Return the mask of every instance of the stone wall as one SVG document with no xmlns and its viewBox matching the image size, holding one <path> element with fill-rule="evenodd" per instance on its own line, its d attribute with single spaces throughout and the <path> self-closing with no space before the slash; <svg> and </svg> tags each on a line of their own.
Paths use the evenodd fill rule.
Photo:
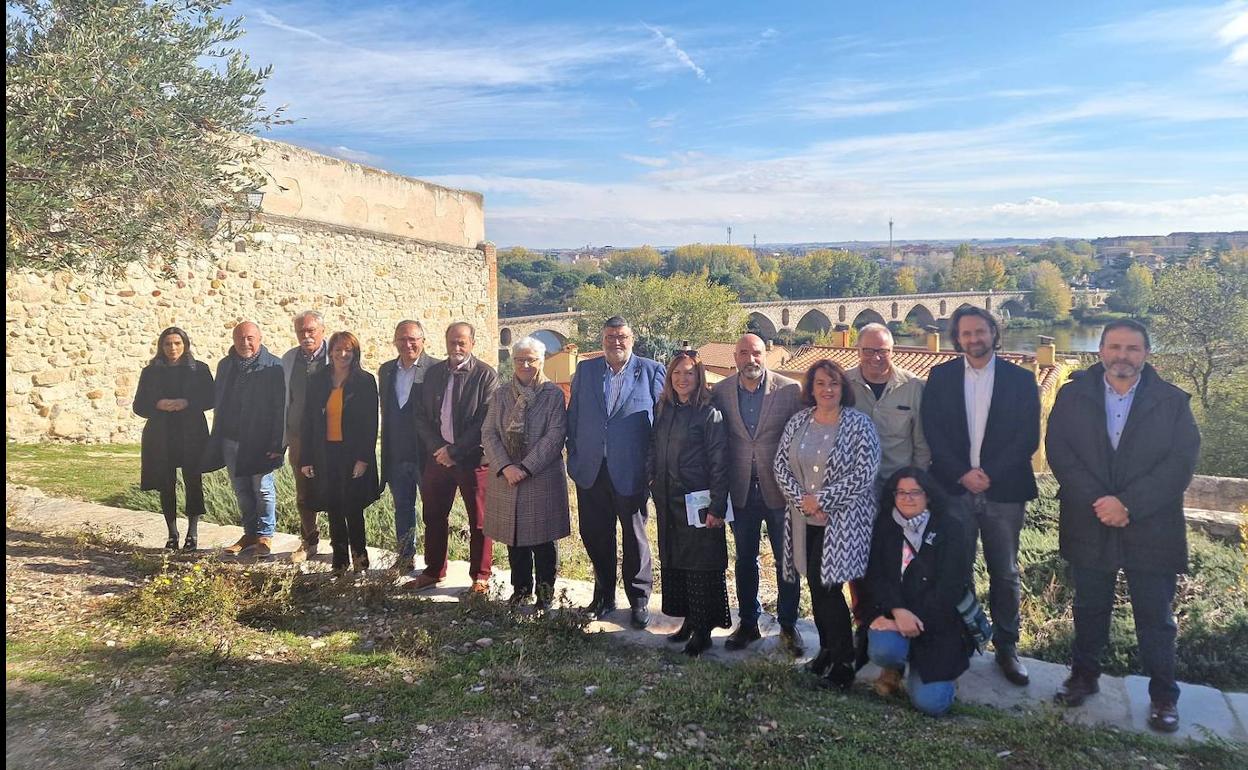
<svg viewBox="0 0 1248 770">
<path fill-rule="evenodd" d="M 294 345 L 291 316 L 307 308 L 323 312 L 328 332 L 347 328 L 361 338 L 365 366 L 371 370 L 395 354 L 391 342 L 394 324 L 405 317 L 419 319 L 427 326 L 430 353 L 443 355 L 442 331 L 452 320 L 466 320 L 477 326 L 482 359 L 495 363 L 496 293 L 492 245 L 474 249 L 425 242 L 316 223 L 266 216 L 263 229 L 235 242 L 219 244 L 212 258 L 181 265 L 170 280 L 135 266 L 123 280 L 106 283 L 64 272 L 41 276 L 11 272 L 6 275 L 6 438 L 23 442 L 53 439 L 124 442 L 138 440 L 143 421 L 130 410 L 139 372 L 155 353 L 156 336 L 166 326 L 179 325 L 190 334 L 194 354 L 213 368 L 231 344 L 231 328 L 241 320 L 254 319 L 262 328 L 264 344 L 278 356 Z"/>
</svg>

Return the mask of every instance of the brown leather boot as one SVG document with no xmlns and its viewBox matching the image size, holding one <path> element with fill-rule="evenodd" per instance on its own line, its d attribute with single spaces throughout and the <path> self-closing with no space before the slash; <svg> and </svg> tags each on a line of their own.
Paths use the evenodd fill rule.
<svg viewBox="0 0 1248 770">
<path fill-rule="evenodd" d="M 258 542 L 258 537 L 254 535 L 248 535 L 244 534 L 238 541 L 224 549 L 226 554 L 238 556 L 243 550 L 253 546 Z"/>
<path fill-rule="evenodd" d="M 902 673 L 900 670 L 891 668 L 882 668 L 878 677 L 873 684 L 873 688 L 876 693 L 882 697 L 889 697 L 897 693 L 901 686 L 902 678 Z"/>
</svg>

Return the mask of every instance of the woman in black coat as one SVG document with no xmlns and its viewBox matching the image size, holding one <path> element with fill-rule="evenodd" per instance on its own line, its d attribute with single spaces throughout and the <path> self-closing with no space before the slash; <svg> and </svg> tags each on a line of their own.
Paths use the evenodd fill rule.
<svg viewBox="0 0 1248 770">
<path fill-rule="evenodd" d="M 302 430 L 304 453 L 301 458 L 312 461 L 299 469 L 305 476 L 315 480 L 309 505 L 312 510 L 327 510 L 334 570 L 343 573 L 351 563 L 357 573 L 369 568 L 363 511 L 380 496 L 380 489 L 376 453 L 379 399 L 375 378 L 361 369 L 359 340 L 350 332 L 340 331 L 332 335 L 329 341 L 330 366 L 314 374 L 308 382 Z"/>
<path fill-rule="evenodd" d="M 662 582 L 662 611 L 669 616 L 685 618 L 680 630 L 668 637 L 670 641 L 686 643 L 682 651 L 694 658 L 711 647 L 711 628 L 731 626 L 725 575 L 727 555 L 724 521 L 728 502 L 728 462 L 726 452 L 727 436 L 721 413 L 712 406 L 703 363 L 696 359 L 696 351 L 678 351 L 669 365 L 652 435 L 648 464 L 650 485 L 657 513 Z M 700 526 L 689 524 L 685 494 L 708 490 L 708 504 L 696 513 Z"/>
<path fill-rule="evenodd" d="M 970 541 L 958 520 L 947 514 L 940 489 L 925 471 L 908 466 L 895 472 L 886 483 L 880 513 L 875 524 L 866 581 L 869 656 L 882 669 L 874 688 L 880 695 L 891 695 L 900 687 L 903 669 L 909 665 L 907 688 L 912 704 L 921 711 L 934 716 L 946 713 L 954 701 L 957 677 L 968 668 L 972 644 L 956 606 L 972 586 Z"/>
<path fill-rule="evenodd" d="M 180 328 L 170 327 L 161 332 L 157 342 L 157 353 L 142 371 L 133 403 L 133 412 L 146 419 L 141 439 L 141 490 L 159 490 L 162 511 L 168 528 L 167 549 L 177 549 L 176 470 L 181 467 L 186 494 L 187 535 L 182 549 L 194 551 L 197 546 L 197 523 L 205 511 L 200 460 L 209 435 L 204 412 L 213 408 L 213 379 L 206 365 L 194 359 L 188 335 Z"/>
</svg>

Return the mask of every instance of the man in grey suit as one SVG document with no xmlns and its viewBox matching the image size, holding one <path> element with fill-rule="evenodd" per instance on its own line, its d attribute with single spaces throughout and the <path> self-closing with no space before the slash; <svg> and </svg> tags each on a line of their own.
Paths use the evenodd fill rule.
<svg viewBox="0 0 1248 770">
<path fill-rule="evenodd" d="M 729 650 L 742 649 L 761 637 L 758 621 L 762 608 L 758 598 L 760 538 L 764 522 L 775 559 L 781 646 L 796 658 L 804 652 L 795 626 L 798 616 L 800 586 L 798 582 L 786 582 L 781 573 L 785 511 L 784 497 L 775 480 L 772 467 L 778 444 L 788 420 L 802 408 L 801 385 L 797 382 L 765 368 L 765 342 L 755 334 L 745 334 L 738 341 L 733 354 L 738 373 L 716 384 L 713 389 L 713 402 L 723 415 L 729 438 L 728 444 L 731 473 L 730 493 L 735 519 L 731 525 L 736 546 L 736 584 L 740 623 L 724 643 Z"/>
</svg>

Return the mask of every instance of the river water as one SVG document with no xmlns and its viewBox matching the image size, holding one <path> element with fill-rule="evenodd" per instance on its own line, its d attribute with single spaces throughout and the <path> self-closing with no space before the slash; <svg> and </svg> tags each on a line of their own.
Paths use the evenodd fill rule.
<svg viewBox="0 0 1248 770">
<path fill-rule="evenodd" d="M 1004 329 L 1002 333 L 1002 349 L 1006 351 L 1019 352 L 1033 352 L 1038 348 L 1040 335 L 1053 337 L 1058 351 L 1096 351 L 1099 346 L 1100 333 L 1102 326 L 1098 325 L 1078 325 L 1029 328 Z M 896 343 L 902 345 L 923 345 L 922 337 L 899 337 Z M 941 338 L 941 349 L 953 350 L 952 337 L 945 331 Z"/>
</svg>

